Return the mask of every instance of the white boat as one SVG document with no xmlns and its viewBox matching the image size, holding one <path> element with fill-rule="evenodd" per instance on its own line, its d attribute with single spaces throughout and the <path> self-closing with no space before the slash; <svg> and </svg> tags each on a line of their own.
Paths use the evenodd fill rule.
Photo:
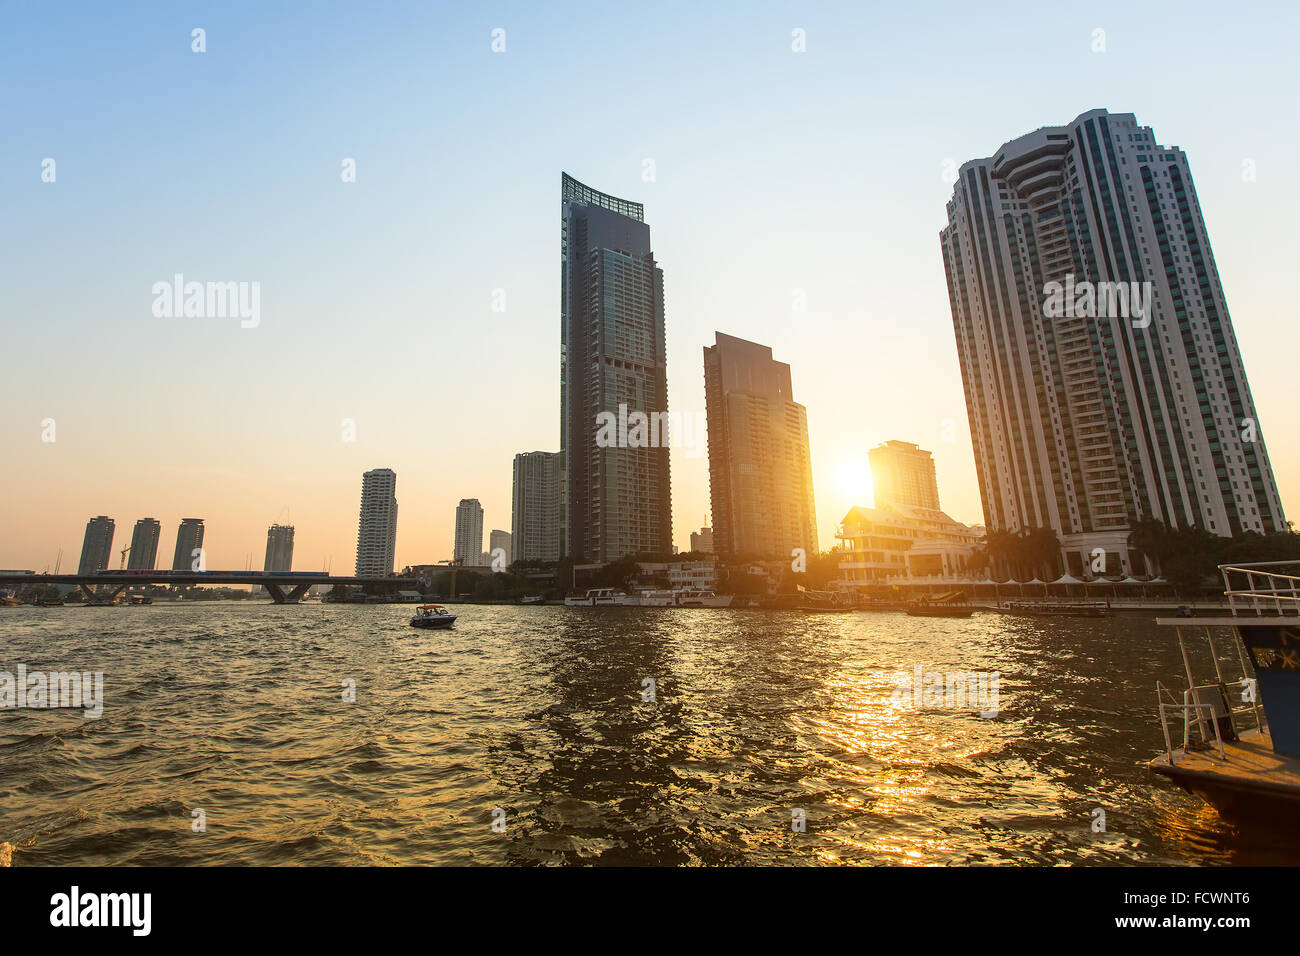
<svg viewBox="0 0 1300 956">
<path fill-rule="evenodd" d="M 729 607 L 733 601 L 734 595 L 718 595 L 711 590 L 692 588 L 682 588 L 676 592 L 678 606 L 685 607 Z"/>
<path fill-rule="evenodd" d="M 647 590 L 639 592 L 635 597 L 637 606 L 648 607 L 669 607 L 676 606 L 676 591 L 670 590 Z"/>
<path fill-rule="evenodd" d="M 565 597 L 565 606 L 574 607 L 619 606 L 626 606 L 634 602 L 629 595 L 611 588 L 597 588 L 588 590 L 583 597 L 569 596 Z"/>
</svg>

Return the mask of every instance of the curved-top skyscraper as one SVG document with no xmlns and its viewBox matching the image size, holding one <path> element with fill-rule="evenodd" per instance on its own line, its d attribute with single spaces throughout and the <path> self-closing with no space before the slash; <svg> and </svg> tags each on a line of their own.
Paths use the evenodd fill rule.
<svg viewBox="0 0 1300 956">
<path fill-rule="evenodd" d="M 941 242 L 986 523 L 991 532 L 1051 527 L 1061 536 L 1069 571 L 1077 575 L 1100 547 L 1114 570 L 1145 571 L 1128 556 L 1127 534 L 1138 520 L 1157 519 L 1177 528 L 1198 527 L 1219 535 L 1286 530 L 1284 516 L 1187 160 L 1180 148 L 1164 146 L 1131 115 L 1096 109 L 1063 126 L 1043 128 L 1002 145 L 992 158 L 969 161 L 960 168 Z"/>
</svg>

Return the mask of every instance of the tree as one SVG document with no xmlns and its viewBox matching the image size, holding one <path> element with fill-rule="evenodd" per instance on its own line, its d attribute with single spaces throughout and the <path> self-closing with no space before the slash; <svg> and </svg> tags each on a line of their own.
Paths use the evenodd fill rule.
<svg viewBox="0 0 1300 956">
<path fill-rule="evenodd" d="M 1136 523 L 1128 536 L 1127 541 L 1130 553 L 1138 552 L 1153 566 L 1152 569 L 1159 574 L 1163 560 L 1169 555 L 1170 530 L 1164 523 L 1156 519 L 1148 518 Z"/>
</svg>

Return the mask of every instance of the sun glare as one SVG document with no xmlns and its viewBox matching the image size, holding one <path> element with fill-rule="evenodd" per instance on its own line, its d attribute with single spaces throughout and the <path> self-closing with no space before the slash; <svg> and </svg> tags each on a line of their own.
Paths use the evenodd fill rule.
<svg viewBox="0 0 1300 956">
<path fill-rule="evenodd" d="M 856 505 L 867 506 L 872 502 L 873 488 L 869 469 L 865 457 L 854 457 L 839 461 L 835 473 L 837 487 L 841 494 L 849 497 Z"/>
</svg>

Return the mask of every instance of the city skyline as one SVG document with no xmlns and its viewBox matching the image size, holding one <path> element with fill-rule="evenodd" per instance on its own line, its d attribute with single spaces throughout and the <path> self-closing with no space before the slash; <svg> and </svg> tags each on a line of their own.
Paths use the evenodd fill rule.
<svg viewBox="0 0 1300 956">
<path fill-rule="evenodd" d="M 321 64 L 356 38 L 342 21 L 323 14 L 315 52 L 272 14 L 254 28 L 236 12 L 212 15 L 207 60 L 180 44 L 147 81 L 122 76 L 122 64 L 174 43 L 174 23 L 125 30 L 101 10 L 82 14 L 99 41 L 60 45 L 50 23 L 32 22 L 32 48 L 14 51 L 2 70 L 53 78 L 48 94 L 68 125 L 49 126 L 47 109 L 20 103 L 2 172 L 14 188 L 15 234 L 0 241 L 22 282 L 9 282 L 11 314 L 41 317 L 10 340 L 35 358 L 16 370 L 1 440 L 22 453 L 0 479 L 0 492 L 29 506 L 11 511 L 0 539 L 0 566 L 42 567 L 75 551 L 88 515 L 155 515 L 169 528 L 196 511 L 208 518 L 210 566 L 240 567 L 283 505 L 294 506 L 301 567 L 346 564 L 353 545 L 356 474 L 388 461 L 420 495 L 404 516 L 397 565 L 443 557 L 457 493 L 444 460 L 410 434 L 418 414 L 493 515 L 510 509 L 508 464 L 518 448 L 555 448 L 554 173 L 560 169 L 645 205 L 668 275 L 668 407 L 692 413 L 705 405 L 695 357 L 717 327 L 769 344 L 790 363 L 808 416 L 821 543 L 827 547 L 846 507 L 871 503 L 866 450 L 894 437 L 932 448 L 949 512 L 967 524 L 983 521 L 937 234 L 951 189 L 943 171 L 1042 126 L 1096 108 L 1131 112 L 1186 151 L 1285 508 L 1300 488 L 1300 443 L 1284 430 L 1290 325 L 1284 320 L 1291 202 L 1285 170 L 1297 133 L 1273 123 L 1284 82 L 1281 41 L 1227 24 L 1212 39 L 1169 35 L 1162 18 L 1099 5 L 1110 45 L 1092 53 L 1089 21 L 1048 13 L 1023 68 L 1054 67 L 1054 80 L 1010 103 L 990 94 L 970 116 L 939 93 L 966 43 L 1006 44 L 996 25 L 956 8 L 929 47 L 901 52 L 884 45 L 874 68 L 849 67 L 864 41 L 899 25 L 852 12 L 808 17 L 808 53 L 791 53 L 789 14 L 769 9 L 738 25 L 724 15 L 670 7 L 662 15 L 691 39 L 672 53 L 682 70 L 659 91 L 630 94 L 647 111 L 642 125 L 574 150 L 571 121 L 550 130 L 540 120 L 573 84 L 542 14 L 509 14 L 510 52 L 493 60 L 485 21 L 457 22 L 443 68 L 482 82 L 481 106 L 508 91 L 521 111 L 453 120 L 444 132 L 478 144 L 493 127 L 505 138 L 430 162 L 424 134 L 396 134 L 367 115 L 391 91 L 356 71 L 332 88 Z M 500 389 L 483 383 L 480 412 L 460 423 L 443 406 L 427 406 L 428 383 L 402 375 L 391 342 L 406 338 L 420 348 L 433 328 L 440 350 L 491 355 Z M 263 323 L 254 330 L 210 320 L 158 320 L 149 314 L 149 286 L 175 274 L 263 282 Z M 255 104 L 268 88 L 256 52 L 279 51 L 339 97 L 329 116 L 307 112 L 281 132 Z M 683 549 L 709 504 L 705 464 L 672 452 L 674 543 Z M 1197 101 L 1132 79 L 1154 57 L 1202 55 L 1213 91 Z M 102 358 L 152 355 L 148 369 L 112 399 L 119 419 L 105 418 L 89 389 L 103 386 Z M 908 90 L 869 130 L 830 119 L 863 103 L 884 77 Z M 703 82 L 723 108 L 708 124 L 677 124 L 672 109 Z M 115 113 L 94 91 L 91 74 L 123 78 L 141 109 Z M 169 131 L 177 149 L 163 169 L 152 160 L 158 115 L 208 116 Z M 210 126 L 247 115 L 247 141 L 206 158 Z M 771 75 L 742 96 L 721 82 L 741 62 Z M 1227 93 L 1243 79 L 1218 67 L 1235 52 L 1252 64 L 1250 96 Z M 456 219 L 462 243 L 479 264 L 468 266 L 430 224 Z M 397 61 L 427 59 L 420 44 L 387 31 Z M 81 130 L 110 135 L 118 149 L 94 154 L 77 145 Z M 373 260 L 356 252 L 355 237 L 391 233 Z M 99 239 L 105 221 L 122 221 L 127 238 L 110 249 Z M 203 352 L 207 377 L 196 389 L 183 356 Z M 255 70 L 232 88 L 226 49 Z M 822 82 L 827 61 L 848 81 L 830 95 Z M 39 159 L 59 160 L 57 183 L 39 182 Z M 340 183 L 339 163 L 354 156 L 358 182 Z M 518 158 L 499 149 L 514 136 L 534 147 Z M 57 268 L 32 251 L 57 244 L 64 258 Z M 880 128 L 895 130 L 894 150 L 877 150 Z M 174 206 L 191 209 L 184 228 L 169 226 Z M 975 75 L 975 92 L 992 94 L 996 78 Z M 44 420 L 57 422 L 57 441 L 41 442 Z M 650 38 L 632 38 L 638 50 L 661 58 Z M 264 414 L 260 402 L 293 412 L 289 419 Z M 84 349 L 48 348 L 48 340 L 83 342 Z M 900 370 L 875 368 L 882 349 Z M 495 289 L 506 293 L 505 311 L 493 312 Z M 449 388 L 478 388 L 468 373 Z M 105 429 L 116 420 L 149 427 Z M 87 460 L 103 467 L 86 482 Z"/>
</svg>

